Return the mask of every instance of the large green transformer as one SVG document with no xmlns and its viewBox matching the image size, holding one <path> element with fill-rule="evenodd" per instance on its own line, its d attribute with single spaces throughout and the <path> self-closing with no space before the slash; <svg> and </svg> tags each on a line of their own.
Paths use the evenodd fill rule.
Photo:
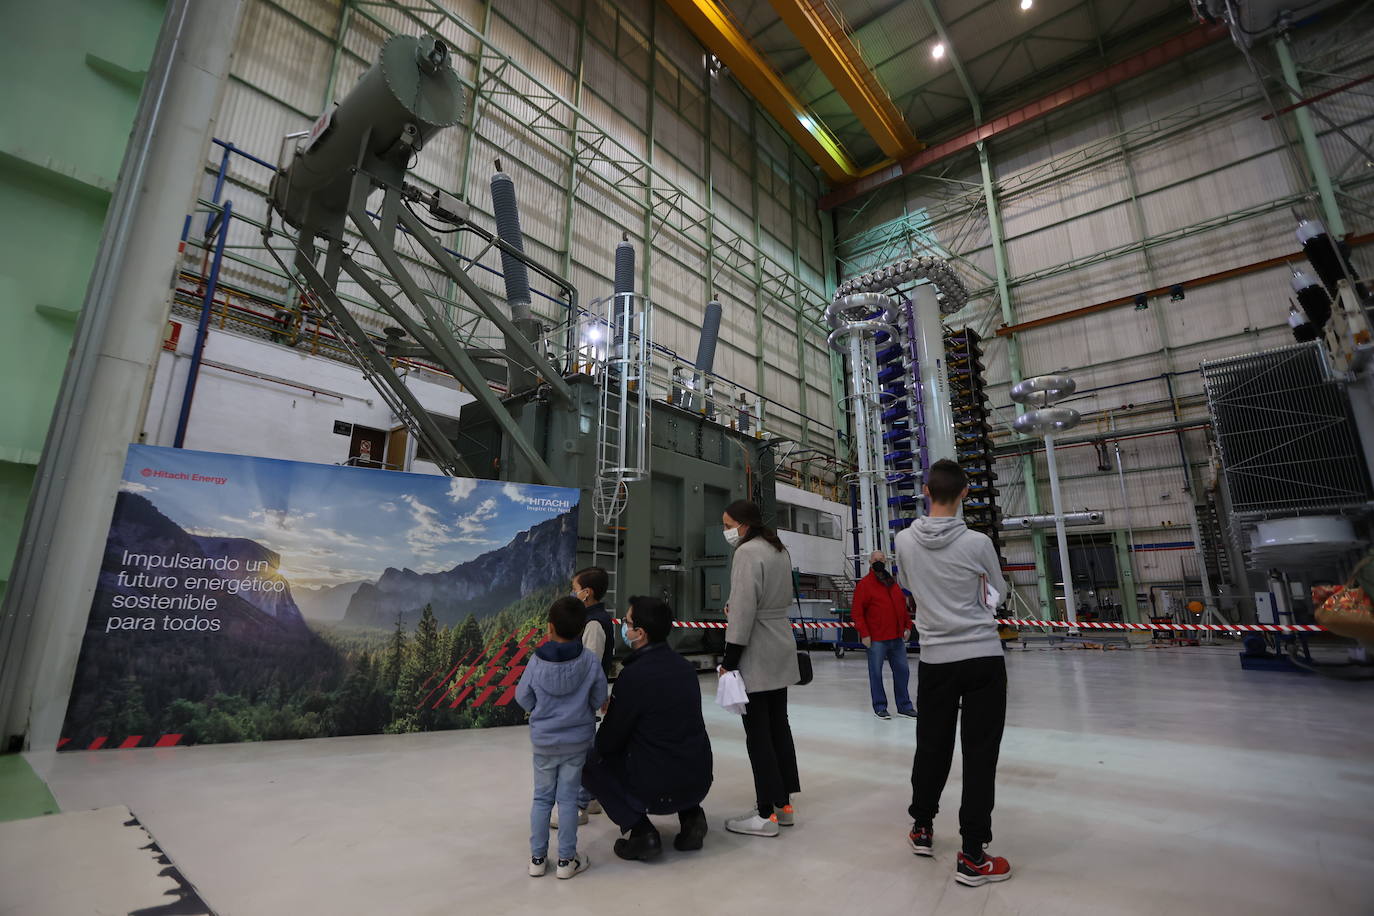
<svg viewBox="0 0 1374 916">
<path fill-rule="evenodd" d="M 632 595 L 655 595 L 668 601 L 680 621 L 721 621 L 729 590 L 729 556 L 719 520 L 724 508 L 738 498 L 759 502 L 766 521 L 775 518 L 775 440 L 758 439 L 664 402 L 651 402 L 650 478 L 630 485 L 626 510 L 614 524 L 621 529 L 617 584 L 619 604 Z M 593 533 L 597 526 L 591 493 L 596 484 L 597 420 L 599 389 L 593 378 L 581 375 L 567 379 L 576 397 L 571 411 L 534 392 L 507 398 L 503 404 L 550 467 L 560 475 L 559 485 L 582 490 L 579 524 L 579 566 L 593 563 Z M 455 448 L 474 473 L 486 478 L 526 482 L 533 479 L 521 455 L 481 402 L 472 402 L 462 409 Z M 677 632 L 673 642 L 681 650 L 709 651 L 723 642 L 721 631 L 686 631 Z"/>
</svg>

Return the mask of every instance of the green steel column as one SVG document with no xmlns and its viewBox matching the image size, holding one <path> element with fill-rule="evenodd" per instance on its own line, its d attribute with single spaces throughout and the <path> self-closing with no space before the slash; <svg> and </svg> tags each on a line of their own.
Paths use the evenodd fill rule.
<svg viewBox="0 0 1374 916">
<path fill-rule="evenodd" d="M 652 473 L 649 478 L 628 485 L 628 510 L 620 523 L 625 527 L 620 536 L 622 560 L 617 597 L 623 606 L 627 598 L 637 592 L 622 589 L 636 588 L 647 594 L 652 578 L 651 537 L 654 506 L 654 486 Z M 648 28 L 649 48 L 649 63 L 645 133 L 646 141 L 645 160 L 651 167 L 655 159 L 655 125 L 657 57 L 656 25 L 658 5 L 650 5 Z M 644 210 L 639 290 L 651 303 L 654 291 L 652 279 L 653 261 L 653 175 L 651 169 L 645 173 Z M 617 27 L 617 36 L 624 33 Z"/>
<path fill-rule="evenodd" d="M 766 374 L 765 370 L 764 317 L 765 307 L 762 288 L 762 272 L 758 254 L 761 244 L 761 232 L 759 220 L 758 159 L 761 147 L 758 141 L 758 105 L 750 106 L 750 136 L 753 141 L 750 170 L 752 214 L 752 241 L 755 248 L 753 260 L 755 341 L 758 347 L 756 359 L 756 390 L 761 394 L 765 393 Z"/>
<path fill-rule="evenodd" d="M 648 28 L 650 47 L 650 58 L 647 88 L 646 124 L 645 129 L 646 143 L 645 158 L 651 167 L 655 159 L 655 127 L 657 58 L 656 25 L 658 5 L 654 4 L 649 6 L 649 19 Z M 654 198 L 652 172 L 645 175 L 644 200 L 643 245 L 642 256 L 640 260 L 641 270 L 640 292 L 651 299 L 652 289 L 653 217 Z"/>
<path fill-rule="evenodd" d="M 580 22 L 575 57 L 576 77 L 572 97 L 573 107 L 569 129 L 569 148 L 571 152 L 565 186 L 566 193 L 563 210 L 563 226 L 561 260 L 561 272 L 566 277 L 572 277 L 572 246 L 574 230 L 574 218 L 578 163 L 577 132 L 579 125 L 579 114 L 585 81 L 585 50 L 587 38 L 587 22 L 585 10 Z"/>
<path fill-rule="evenodd" d="M 477 58 L 473 75 L 473 90 L 467 114 L 464 161 L 458 197 L 464 201 L 468 201 L 476 134 L 476 125 L 480 116 L 479 109 L 481 101 L 479 91 L 481 86 L 486 47 L 483 42 L 479 41 L 476 48 Z M 489 34 L 492 10 L 494 0 L 486 0 L 483 10 L 480 36 L 484 39 Z"/>
<path fill-rule="evenodd" d="M 704 269 L 704 297 L 707 302 L 716 298 L 714 267 L 715 234 L 714 229 L 714 192 L 712 163 L 714 154 L 712 139 L 713 110 L 715 103 L 712 84 L 713 78 L 709 70 L 703 68 L 702 81 L 704 117 L 703 144 L 704 152 L 702 180 L 706 195 L 704 228 L 705 236 Z"/>
<path fill-rule="evenodd" d="M 801 293 L 801 271 L 799 223 L 796 211 L 797 194 L 793 158 L 789 156 L 787 165 L 789 194 L 788 207 L 789 222 L 791 229 L 792 270 L 794 279 L 794 305 L 796 316 L 799 399 L 798 410 L 801 416 L 801 447 L 810 447 L 810 417 L 808 405 L 808 392 L 807 349 L 806 338 L 808 326 L 805 315 L 806 304 Z M 804 478 L 807 467 L 804 463 L 802 471 Z"/>
<path fill-rule="evenodd" d="M 985 143 L 979 142 L 977 148 L 997 280 L 997 288 L 1004 325 L 1015 324 L 1015 316 L 1010 290 L 1010 280 L 1003 229 L 997 204 L 989 157 Z M 1032 529 L 1033 552 L 1036 569 L 1039 609 L 1043 618 L 1047 620 L 1055 608 L 1046 560 L 1047 542 L 1044 529 Z M 1041 513 L 1037 484 L 1036 464 L 1033 454 L 1025 454 L 1021 459 L 1028 514 Z M 1008 336 L 1008 363 L 1012 384 L 1018 383 L 1024 379 L 1020 349 L 1016 334 Z M 1016 412 L 1018 416 L 1025 412 L 1025 406 L 1017 403 Z"/>
<path fill-rule="evenodd" d="M 1309 110 L 1305 107 L 1296 109 L 1293 113 L 1307 162 L 1312 171 L 1327 228 L 1335 238 L 1345 237 L 1347 231 L 1338 207 L 1330 175 Z M 1290 41 L 1287 34 L 1283 34 L 1275 43 L 1275 47 L 1292 103 L 1302 100 L 1302 90 L 1291 51 Z"/>
<path fill-rule="evenodd" d="M 846 393 L 846 382 L 843 356 L 827 346 L 830 363 L 830 379 L 834 425 L 836 437 L 835 450 L 836 455 L 843 457 L 840 436 L 848 437 L 848 415 L 844 408 Z M 834 221 L 833 211 L 819 211 L 822 247 L 822 262 L 824 270 L 824 288 L 829 295 L 838 287 Z"/>
<path fill-rule="evenodd" d="M 1139 611 L 1134 573 L 1128 538 L 1126 530 L 1116 529 L 1112 533 L 1121 592 L 1121 600 L 1123 612 L 1123 622 L 1134 623 L 1142 622 Z"/>
<path fill-rule="evenodd" d="M 321 105 L 321 111 L 327 111 L 334 102 L 339 67 L 344 47 L 345 38 L 349 29 L 351 18 L 353 0 L 342 0 L 338 25 L 334 39 L 330 67 Z"/>
</svg>

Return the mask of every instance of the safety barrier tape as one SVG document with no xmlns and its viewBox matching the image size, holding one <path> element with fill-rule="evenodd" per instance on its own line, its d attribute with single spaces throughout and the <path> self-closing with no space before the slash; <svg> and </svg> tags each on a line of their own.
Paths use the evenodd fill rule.
<svg viewBox="0 0 1374 916">
<path fill-rule="evenodd" d="M 1020 627 L 1048 627 L 1062 629 L 1081 629 L 1160 631 L 1250 632 L 1280 633 L 1284 634 L 1328 632 L 1323 626 L 1312 624 L 1281 625 L 1261 624 L 1238 624 L 1164 623 L 1121 623 L 1053 620 L 1009 619 L 997 618 L 996 623 L 1003 626 Z M 853 624 L 834 621 L 822 621 L 806 622 L 790 621 L 792 629 L 829 629 L 850 628 Z M 725 629 L 728 623 L 721 621 L 675 621 L 675 627 L 690 629 Z M 622 622 L 617 618 L 613 623 L 618 624 Z"/>
</svg>

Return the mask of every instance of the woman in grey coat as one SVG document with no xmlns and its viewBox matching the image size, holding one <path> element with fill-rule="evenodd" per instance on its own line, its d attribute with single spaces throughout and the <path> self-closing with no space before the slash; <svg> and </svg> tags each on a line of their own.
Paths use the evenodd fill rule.
<svg viewBox="0 0 1374 916">
<path fill-rule="evenodd" d="M 727 507 L 722 519 L 726 540 L 733 548 L 726 642 L 722 671 L 739 670 L 749 699 L 743 718 L 747 749 L 755 784 L 757 809 L 726 822 L 727 831 L 754 836 L 778 836 L 780 826 L 795 823 L 790 795 L 800 790 L 795 748 L 787 714 L 787 688 L 800 680 L 796 645 L 788 617 L 794 596 L 791 558 L 774 530 L 764 525 L 757 504 L 738 500 Z"/>
</svg>

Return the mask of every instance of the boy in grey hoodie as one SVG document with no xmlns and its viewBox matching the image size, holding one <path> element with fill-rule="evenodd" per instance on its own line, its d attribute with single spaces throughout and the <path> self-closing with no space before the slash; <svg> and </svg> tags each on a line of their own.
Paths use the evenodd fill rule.
<svg viewBox="0 0 1374 916">
<path fill-rule="evenodd" d="M 968 529 L 957 510 L 968 492 L 966 474 L 954 461 L 938 460 L 927 473 L 924 493 L 931 503 L 930 513 L 899 533 L 894 541 L 899 578 L 916 602 L 915 622 L 921 647 L 917 693 L 917 746 L 913 762 L 910 847 L 916 855 L 932 856 L 933 824 L 952 761 L 956 729 L 962 704 L 963 792 L 959 814 L 962 849 L 956 861 L 956 882 L 973 886 L 1009 879 L 1012 870 L 1004 858 L 986 855 L 983 847 L 992 840 L 991 819 L 995 793 L 995 776 L 1006 711 L 1006 668 L 993 610 L 1007 590 L 995 548 L 987 535 Z"/>
<path fill-rule="evenodd" d="M 517 685 L 516 702 L 530 714 L 530 734 L 533 747 L 534 789 L 531 813 L 531 855 L 529 874 L 538 878 L 546 872 L 551 810 L 556 801 L 560 809 L 558 879 L 570 878 L 588 868 L 590 859 L 577 853 L 578 801 L 583 765 L 595 739 L 595 715 L 607 698 L 607 685 L 599 658 L 585 650 L 580 638 L 587 618 L 583 602 L 569 596 L 555 600 L 548 613 L 548 640 L 537 648 Z"/>
</svg>

